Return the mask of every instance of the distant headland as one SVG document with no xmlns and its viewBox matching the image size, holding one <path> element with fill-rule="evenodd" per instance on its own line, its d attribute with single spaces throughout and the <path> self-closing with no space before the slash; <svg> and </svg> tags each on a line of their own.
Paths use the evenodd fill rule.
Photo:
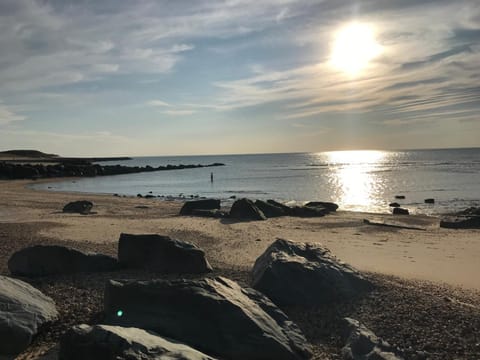
<svg viewBox="0 0 480 360">
<path fill-rule="evenodd" d="M 36 150 L 9 150 L 0 152 L 0 179 L 32 179 L 62 177 L 89 177 L 126 174 L 170 170 L 177 170 L 193 168 L 222 166 L 226 165 L 222 163 L 187 165 L 168 165 L 155 167 L 147 166 L 102 165 L 97 162 L 132 160 L 128 157 L 90 157 L 86 158 L 74 157 L 64 157 L 54 154 L 49 154 Z"/>
</svg>

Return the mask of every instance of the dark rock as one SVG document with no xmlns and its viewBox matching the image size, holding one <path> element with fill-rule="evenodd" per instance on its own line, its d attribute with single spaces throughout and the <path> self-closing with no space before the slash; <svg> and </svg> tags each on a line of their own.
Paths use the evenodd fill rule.
<svg viewBox="0 0 480 360">
<path fill-rule="evenodd" d="M 391 204 L 390 202 L 389 207 L 392 207 L 397 208 L 401 206 L 399 203 L 395 202 L 392 203 Z"/>
<path fill-rule="evenodd" d="M 403 195 L 395 195 L 395 199 L 405 199 L 405 196 Z"/>
<path fill-rule="evenodd" d="M 430 204 L 434 204 L 435 202 L 436 201 L 432 198 L 428 198 L 424 200 L 425 203 Z"/>
<path fill-rule="evenodd" d="M 456 217 L 448 217 L 441 219 L 440 223 L 440 227 L 444 228 L 457 229 L 480 229 L 480 216 L 458 216 Z"/>
<path fill-rule="evenodd" d="M 470 207 L 462 211 L 458 212 L 458 214 L 456 215 L 471 216 L 480 216 L 480 207 Z"/>
<path fill-rule="evenodd" d="M 291 216 L 304 217 L 322 217 L 326 215 L 330 212 L 328 209 L 318 206 L 317 207 L 309 206 L 294 206 L 296 207 L 292 207 L 291 214 Z"/>
<path fill-rule="evenodd" d="M 194 209 L 191 213 L 192 216 L 206 217 L 215 218 L 224 218 L 229 217 L 227 213 L 223 211 L 217 210 Z"/>
<path fill-rule="evenodd" d="M 256 199 L 255 204 L 263 213 L 267 218 L 284 216 L 287 215 L 286 211 L 280 207 L 274 205 L 261 200 L 257 200 Z"/>
<path fill-rule="evenodd" d="M 215 359 L 190 347 L 172 340 L 161 337 L 155 333 L 132 327 L 127 328 L 115 326 L 101 325 L 97 325 L 91 326 L 83 324 L 74 326 L 65 333 L 60 342 L 59 360 L 156 360 L 161 359 L 176 360 L 213 360 Z"/>
<path fill-rule="evenodd" d="M 139 198 L 143 198 L 143 195 L 139 193 L 140 194 L 137 194 L 138 199 Z"/>
<path fill-rule="evenodd" d="M 305 206 L 310 207 L 321 207 L 326 209 L 331 212 L 335 212 L 338 208 L 338 205 L 334 203 L 330 202 L 325 202 L 316 201 L 312 202 L 309 202 L 305 204 Z"/>
<path fill-rule="evenodd" d="M 290 215 L 292 211 L 292 209 L 291 207 L 284 204 L 271 199 L 270 199 L 266 201 L 268 203 L 275 206 L 280 208 L 284 210 L 284 212 L 288 215 Z"/>
<path fill-rule="evenodd" d="M 86 214 L 90 213 L 91 210 L 93 206 L 93 203 L 89 201 L 81 200 L 82 201 L 77 201 L 71 202 L 65 205 L 62 211 L 65 213 L 75 213 Z"/>
<path fill-rule="evenodd" d="M 106 255 L 93 253 L 86 253 L 67 247 L 52 245 L 37 245 L 22 249 L 14 253 L 10 258 L 8 262 L 8 268 L 13 275 L 22 276 L 43 276 L 57 274 L 64 274 L 80 272 L 95 272 L 114 271 L 120 267 L 116 259 Z"/>
<path fill-rule="evenodd" d="M 206 353 L 223 358 L 234 359 L 305 359 L 311 356 L 310 346 L 297 326 L 265 296 L 255 290 L 241 287 L 233 281 L 220 277 L 213 279 L 191 280 L 111 281 L 107 284 L 105 294 L 105 314 L 107 324 L 137 327 L 150 330 L 185 343 Z M 122 317 L 117 315 L 119 310 L 123 311 Z"/>
<path fill-rule="evenodd" d="M 143 197 L 147 199 L 155 198 L 155 196 L 150 194 L 148 194 Z"/>
<path fill-rule="evenodd" d="M 312 306 L 322 303 L 327 303 L 337 301 L 347 301 L 372 288 L 372 284 L 353 268 L 337 260 L 327 249 L 316 243 L 299 243 L 277 238 L 255 262 L 252 272 L 252 283 L 254 288 L 267 295 L 277 305 L 301 305 Z"/>
<path fill-rule="evenodd" d="M 213 210 L 220 209 L 220 200 L 216 199 L 205 199 L 203 200 L 197 200 L 189 201 L 185 202 L 183 206 L 180 211 L 180 215 L 191 215 L 193 210 Z"/>
<path fill-rule="evenodd" d="M 0 357 L 3 355 L 11 355 L 10 358 L 26 349 L 31 342 L 33 337 L 38 331 L 43 324 L 54 321 L 59 317 L 53 300 L 42 293 L 25 282 L 0 275 L 0 332 L 1 336 L 0 343 Z"/>
<path fill-rule="evenodd" d="M 157 234 L 135 235 L 121 233 L 118 246 L 118 257 L 120 264 L 130 268 L 142 268 L 163 273 L 203 273 L 213 271 L 205 256 L 204 251 L 193 244 Z"/>
<path fill-rule="evenodd" d="M 252 200 L 245 198 L 241 198 L 243 199 L 236 200 L 233 204 L 230 210 L 229 214 L 231 218 L 241 219 L 256 220 L 266 220 L 266 217 L 262 211 L 254 204 Z"/>
<path fill-rule="evenodd" d="M 402 360 L 403 358 L 399 355 L 399 351 L 385 341 L 378 337 L 370 330 L 356 320 L 349 318 L 344 318 L 343 328 L 343 336 L 346 343 L 342 350 L 342 356 L 344 360 Z"/>
<path fill-rule="evenodd" d="M 393 214 L 396 215 L 409 215 L 409 211 L 410 210 L 399 207 L 394 207 L 393 210 Z"/>
</svg>

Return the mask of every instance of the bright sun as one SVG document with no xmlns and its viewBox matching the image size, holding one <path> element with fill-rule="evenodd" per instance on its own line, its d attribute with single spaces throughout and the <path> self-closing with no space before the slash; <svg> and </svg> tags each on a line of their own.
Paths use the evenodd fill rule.
<svg viewBox="0 0 480 360">
<path fill-rule="evenodd" d="M 339 31 L 336 35 L 330 61 L 334 67 L 351 75 L 355 75 L 367 67 L 370 61 L 381 53 L 382 47 L 376 42 L 375 35 L 373 28 L 369 25 L 362 23 L 352 23 Z"/>
</svg>

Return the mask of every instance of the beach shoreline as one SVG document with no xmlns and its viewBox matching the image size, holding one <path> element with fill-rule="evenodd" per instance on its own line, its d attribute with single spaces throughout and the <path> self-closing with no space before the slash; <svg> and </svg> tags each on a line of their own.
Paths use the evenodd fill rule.
<svg viewBox="0 0 480 360">
<path fill-rule="evenodd" d="M 107 195 L 39 191 L 27 187 L 32 181 L 15 181 L 0 181 L 0 267 L 2 275 L 8 275 L 7 262 L 12 253 L 23 247 L 38 244 L 60 244 L 88 251 L 95 251 L 116 256 L 119 233 L 158 233 L 194 243 L 204 249 L 208 259 L 215 270 L 212 276 L 220 275 L 229 277 L 245 286 L 249 285 L 251 268 L 255 260 L 275 238 L 285 238 L 295 241 L 320 242 L 331 250 L 334 255 L 364 272 L 377 282 L 380 292 L 356 305 L 341 305 L 338 311 L 347 314 L 355 314 L 377 333 L 396 345 L 404 347 L 406 343 L 402 336 L 408 336 L 408 322 L 416 316 L 410 312 L 421 306 L 425 312 L 431 307 L 441 314 L 437 320 L 433 312 L 428 312 L 428 321 L 438 322 L 437 332 L 449 316 L 461 316 L 456 327 L 476 329 L 480 326 L 480 282 L 478 278 L 480 247 L 480 230 L 455 230 L 439 228 L 439 218 L 413 215 L 398 216 L 340 211 L 320 218 L 274 218 L 263 221 L 238 222 L 232 219 L 216 219 L 178 216 L 182 202 Z M 56 300 L 63 320 L 37 339 L 20 359 L 33 359 L 55 343 L 67 327 L 80 322 L 96 322 L 102 307 L 103 284 L 109 277 L 150 278 L 159 275 L 142 272 L 69 275 L 26 280 Z M 284 309 L 299 325 L 316 348 L 314 359 L 334 359 L 338 349 L 336 340 L 326 341 L 324 325 L 312 324 L 312 319 L 323 319 L 330 309 L 319 309 L 305 312 L 294 309 Z M 443 357 L 440 350 L 430 349 L 434 359 L 473 358 L 475 338 L 460 346 L 441 332 L 438 339 L 449 354 Z M 82 199 L 92 201 L 94 214 L 89 215 L 65 214 L 60 211 L 67 202 Z M 428 349 L 424 335 L 419 334 L 428 324 L 416 324 L 419 333 L 413 332 L 411 341 L 415 350 Z M 394 221 L 425 230 L 407 229 L 366 224 L 363 220 Z M 389 307 L 395 307 L 397 313 L 387 313 Z M 461 357 L 462 345 L 467 356 Z"/>
</svg>

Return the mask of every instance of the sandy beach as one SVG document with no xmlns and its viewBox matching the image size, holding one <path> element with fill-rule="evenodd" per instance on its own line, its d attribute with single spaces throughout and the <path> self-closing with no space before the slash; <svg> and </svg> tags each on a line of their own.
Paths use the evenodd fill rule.
<svg viewBox="0 0 480 360">
<path fill-rule="evenodd" d="M 13 252 L 27 245 L 53 243 L 115 255 L 119 233 L 157 233 L 192 242 L 204 249 L 216 275 L 222 274 L 248 286 L 250 270 L 256 258 L 277 238 L 321 243 L 328 247 L 338 258 L 369 274 L 378 283 L 378 290 L 356 304 L 342 304 L 333 310 L 320 308 L 307 312 L 296 309 L 284 309 L 297 322 L 315 348 L 315 359 L 338 359 L 338 340 L 334 333 L 338 314 L 354 314 L 389 342 L 405 350 L 415 359 L 424 352 L 429 359 L 475 359 L 480 357 L 480 276 L 480 230 L 454 230 L 439 228 L 439 218 L 423 216 L 396 216 L 339 211 L 322 218 L 274 218 L 263 221 L 238 222 L 228 219 L 215 219 L 177 216 L 182 203 L 137 198 L 35 191 L 27 187 L 29 181 L 0 181 L 0 268 L 2 274 L 8 274 L 7 261 Z M 31 359 L 54 345 L 65 328 L 79 322 L 95 322 L 101 309 L 101 298 L 104 280 L 113 277 L 151 278 L 154 274 L 129 272 L 120 274 L 94 274 L 43 278 L 28 281 L 56 300 L 63 319 L 38 337 L 27 352 L 19 358 Z M 81 199 L 93 201 L 95 214 L 87 215 L 65 214 L 60 211 L 67 202 Z M 396 225 L 391 227 L 366 224 L 364 219 Z"/>
</svg>

